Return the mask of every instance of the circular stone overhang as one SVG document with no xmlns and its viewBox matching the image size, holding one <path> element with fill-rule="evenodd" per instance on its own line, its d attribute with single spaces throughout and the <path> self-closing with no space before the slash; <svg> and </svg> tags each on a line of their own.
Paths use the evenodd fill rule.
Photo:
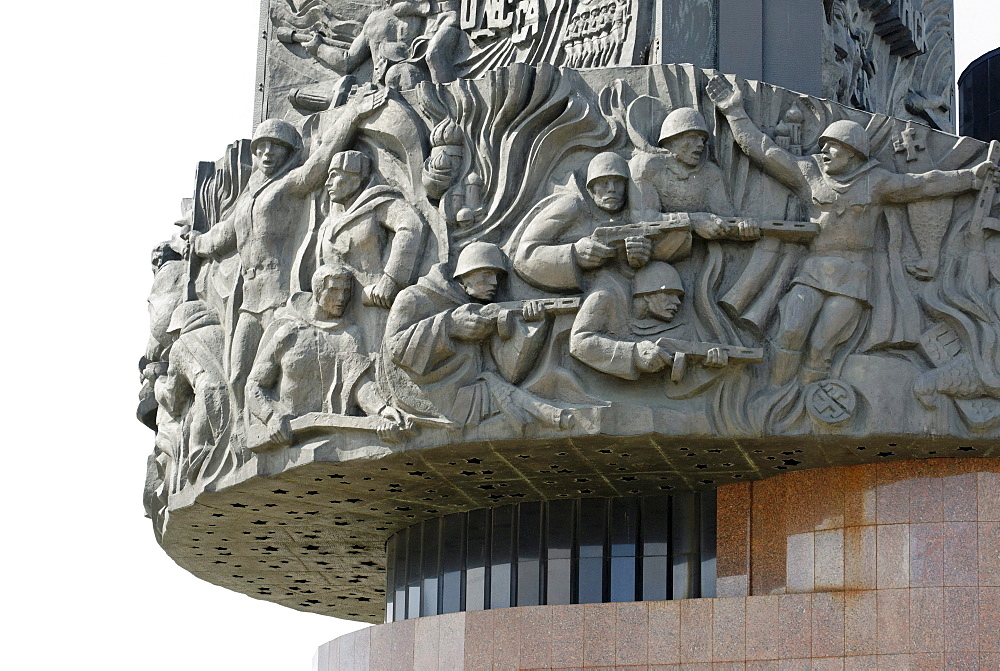
<svg viewBox="0 0 1000 671">
<path fill-rule="evenodd" d="M 182 568 L 215 585 L 300 610 L 375 624 L 384 618 L 385 542 L 389 536 L 417 522 L 453 513 L 514 503 L 565 498 L 630 497 L 694 491 L 806 469 L 917 458 L 1000 457 L 997 441 L 888 437 L 859 440 L 845 437 L 726 440 L 649 434 L 641 436 L 582 435 L 566 438 L 484 441 L 392 451 L 383 447 L 347 447 L 344 436 L 319 436 L 306 443 L 255 456 L 211 491 L 196 494 L 188 489 L 172 499 L 161 545 Z"/>
</svg>

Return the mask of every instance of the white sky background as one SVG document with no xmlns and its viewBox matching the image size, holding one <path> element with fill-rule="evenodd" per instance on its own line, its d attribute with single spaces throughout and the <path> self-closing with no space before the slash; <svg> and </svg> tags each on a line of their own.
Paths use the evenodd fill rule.
<svg viewBox="0 0 1000 671">
<path fill-rule="evenodd" d="M 257 0 L 181 0 L 109 3 L 55 0 L 31 15 L 9 14 L 3 43 L 5 140 L 3 261 L 0 271 L 6 306 L 0 364 L 5 379 L 0 396 L 5 428 L 2 504 L 2 611 L 6 616 L 0 666 L 13 671 L 32 669 L 308 671 L 316 646 L 359 626 L 258 601 L 203 582 L 176 566 L 157 546 L 139 499 L 153 435 L 133 418 L 139 379 L 135 365 L 146 343 L 146 297 L 150 282 L 149 249 L 172 233 L 181 198 L 191 194 L 197 161 L 218 159 L 228 143 L 251 133 L 258 22 Z M 956 0 L 957 73 L 978 56 L 1000 45 L 1000 9 L 996 0 Z"/>
</svg>

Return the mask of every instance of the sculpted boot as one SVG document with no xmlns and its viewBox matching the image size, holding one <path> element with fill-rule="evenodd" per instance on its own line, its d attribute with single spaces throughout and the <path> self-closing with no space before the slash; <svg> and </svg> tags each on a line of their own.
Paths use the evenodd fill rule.
<svg viewBox="0 0 1000 671">
<path fill-rule="evenodd" d="M 773 387 L 781 387 L 793 380 L 800 366 L 802 352 L 782 349 L 777 349 L 771 364 L 771 373 L 770 382 Z"/>
</svg>

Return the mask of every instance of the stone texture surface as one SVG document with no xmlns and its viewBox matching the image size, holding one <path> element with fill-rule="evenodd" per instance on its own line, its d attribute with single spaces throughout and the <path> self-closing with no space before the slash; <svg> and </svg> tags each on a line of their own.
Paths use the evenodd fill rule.
<svg viewBox="0 0 1000 671">
<path fill-rule="evenodd" d="M 812 533 L 817 539 L 842 532 L 845 543 L 817 542 L 816 566 L 831 564 L 839 549 L 844 581 L 824 580 L 802 594 L 789 591 L 786 573 L 766 576 L 769 593 L 759 593 L 751 580 L 751 595 L 677 601 L 532 607 L 423 618 L 408 626 L 382 625 L 326 643 L 317 654 L 318 671 L 377 668 L 376 658 L 427 660 L 421 668 L 460 669 L 885 669 L 996 668 L 1000 660 L 1000 586 L 993 585 L 993 558 L 1000 555 L 1000 540 L 993 536 L 1000 460 L 966 459 L 836 467 L 818 473 L 790 474 L 755 483 L 734 485 L 719 492 L 720 543 L 720 565 L 752 571 L 754 561 L 762 557 L 769 571 L 779 564 L 790 571 L 793 561 L 775 562 L 775 551 L 800 552 L 783 540 Z M 766 514 L 773 518 L 763 529 L 769 543 L 740 548 L 737 537 L 751 543 L 745 528 L 761 529 L 756 520 Z M 755 506 L 751 502 L 797 501 L 799 508 Z M 426 641 L 417 640 L 422 630 L 430 633 Z M 839 575 L 824 569 L 812 575 Z M 372 647 L 367 657 L 360 651 L 366 644 Z"/>
</svg>

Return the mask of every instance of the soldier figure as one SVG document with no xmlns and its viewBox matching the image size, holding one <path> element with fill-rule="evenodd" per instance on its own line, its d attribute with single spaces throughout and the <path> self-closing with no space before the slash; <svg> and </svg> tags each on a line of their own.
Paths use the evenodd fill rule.
<svg viewBox="0 0 1000 671">
<path fill-rule="evenodd" d="M 570 343 L 570 353 L 578 360 L 599 371 L 628 380 L 638 380 L 641 374 L 658 372 L 672 365 L 674 352 L 657 343 L 657 338 L 668 335 L 677 328 L 672 322 L 683 300 L 684 290 L 680 276 L 672 266 L 663 262 L 652 262 L 636 272 L 631 284 L 616 274 L 605 272 L 584 301 L 574 323 Z M 708 367 L 723 367 L 729 364 L 727 354 L 720 348 L 710 348 L 703 364 Z"/>
<path fill-rule="evenodd" d="M 371 178 L 371 160 L 359 151 L 342 151 L 332 157 L 326 187 L 330 201 L 330 212 L 319 229 L 318 264 L 343 262 L 350 268 L 364 287 L 365 303 L 388 309 L 399 291 L 413 282 L 428 227 L 415 208 L 398 191 Z"/>
<path fill-rule="evenodd" d="M 242 404 L 243 389 L 260 340 L 276 309 L 287 303 L 291 288 L 291 267 L 299 244 L 298 223 L 306 212 L 306 202 L 325 181 L 332 156 L 347 145 L 360 121 L 384 102 L 384 94 L 358 96 L 337 110 L 338 117 L 324 137 L 322 145 L 302 164 L 300 158 L 302 144 L 298 131 L 289 123 L 276 119 L 265 120 L 256 129 L 251 146 L 254 157 L 254 168 L 246 188 L 237 200 L 230 217 L 214 226 L 204 235 L 192 232 L 190 242 L 192 253 L 202 257 L 219 257 L 235 250 L 240 258 L 244 294 L 230 351 L 230 373 L 238 405 Z"/>
<path fill-rule="evenodd" d="M 626 225 L 630 222 L 626 207 L 631 174 L 627 162 L 614 152 L 604 152 L 594 157 L 589 164 L 586 175 L 586 193 L 581 189 L 556 194 L 541 202 L 526 219 L 520 232 L 510 239 L 513 250 L 513 266 L 519 275 L 536 287 L 556 291 L 581 290 L 585 288 L 584 273 L 598 269 L 617 256 L 616 248 L 605 244 L 591 236 L 597 227 Z M 630 237 L 624 241 L 626 259 L 632 268 L 642 267 L 650 258 L 666 261 L 685 256 L 690 252 L 691 236 L 689 231 L 679 230 L 658 237 L 655 245 L 645 236 Z"/>
<path fill-rule="evenodd" d="M 822 153 L 802 158 L 782 149 L 751 122 L 743 107 L 742 96 L 724 77 L 716 76 L 706 90 L 720 111 L 726 115 L 736 140 L 746 154 L 768 174 L 791 190 L 808 208 L 810 220 L 819 224 L 820 234 L 812 240 L 789 292 L 779 305 L 780 323 L 776 339 L 777 352 L 771 367 L 771 386 L 782 386 L 796 377 L 805 350 L 805 364 L 798 377 L 805 384 L 828 378 L 836 350 L 851 338 L 872 306 L 871 270 L 878 223 L 885 206 L 963 193 L 978 188 L 979 181 L 997 166 L 987 161 L 971 169 L 952 171 L 933 171 L 921 174 L 894 174 L 880 167 L 878 160 L 870 158 L 870 143 L 866 129 L 852 121 L 843 120 L 832 123 L 818 140 Z"/>
<path fill-rule="evenodd" d="M 168 372 L 157 380 L 155 390 L 157 402 L 180 427 L 180 453 L 173 453 L 174 468 L 186 470 L 188 481 L 208 484 L 219 474 L 235 464 L 235 455 L 229 443 L 232 429 L 233 410 L 230 391 L 220 356 L 224 349 L 225 335 L 216 314 L 201 300 L 185 302 L 175 309 L 167 330 L 177 338 L 171 347 Z"/>
<path fill-rule="evenodd" d="M 545 307 L 525 300 L 522 316 L 511 333 L 498 334 L 498 308 L 493 303 L 501 280 L 507 271 L 503 253 L 496 245 L 477 241 L 464 248 L 457 261 L 452 282 L 447 279 L 440 263 L 416 284 L 401 291 L 390 312 L 385 333 L 381 381 L 394 406 L 418 424 L 445 426 L 477 425 L 503 412 L 521 425 L 538 420 L 557 427 L 568 423 L 566 412 L 511 384 L 536 359 L 548 333 Z"/>
<path fill-rule="evenodd" d="M 708 159 L 707 142 L 710 136 L 704 117 L 696 109 L 684 107 L 676 109 L 669 113 L 662 124 L 659 135 L 660 153 L 637 152 L 629 164 L 636 183 L 637 196 L 632 204 L 636 218 L 648 218 L 650 213 L 683 212 L 691 213 L 692 228 L 701 238 L 712 239 L 727 237 L 727 227 L 719 216 L 731 216 L 735 213 L 720 167 Z M 737 239 L 754 239 L 759 236 L 759 232 L 745 226 L 737 234 Z"/>
<path fill-rule="evenodd" d="M 299 292 L 292 296 L 287 306 L 278 312 L 264 339 L 249 377 L 246 396 L 250 415 L 265 426 L 263 440 L 253 442 L 277 446 L 290 444 L 293 439 L 290 420 L 314 411 L 346 415 L 376 415 L 383 406 L 375 398 L 369 373 L 371 362 L 360 328 L 344 316 L 350 302 L 354 278 L 347 266 L 325 265 L 316 270 L 311 281 L 312 294 Z"/>
</svg>

